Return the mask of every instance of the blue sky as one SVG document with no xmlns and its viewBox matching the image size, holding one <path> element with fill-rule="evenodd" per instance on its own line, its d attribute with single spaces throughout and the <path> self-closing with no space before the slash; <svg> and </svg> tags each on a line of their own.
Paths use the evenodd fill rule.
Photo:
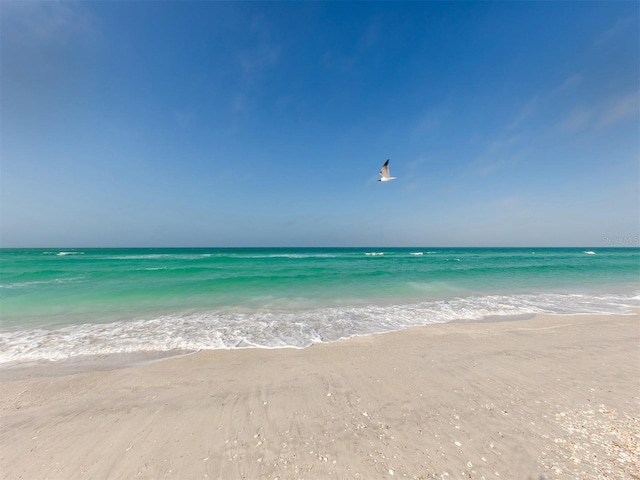
<svg viewBox="0 0 640 480">
<path fill-rule="evenodd" d="M 0 240 L 2 247 L 115 246 L 602 246 L 608 239 L 637 240 L 640 230 L 639 4 L 635 2 L 107 2 L 1 2 L 1 89 Z M 378 183 L 378 169 L 388 157 L 395 182 Z"/>
</svg>

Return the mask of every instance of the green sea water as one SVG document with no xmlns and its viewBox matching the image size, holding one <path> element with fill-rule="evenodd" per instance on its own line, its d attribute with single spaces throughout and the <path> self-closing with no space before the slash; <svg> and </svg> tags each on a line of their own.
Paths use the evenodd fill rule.
<svg viewBox="0 0 640 480">
<path fill-rule="evenodd" d="M 0 362 L 61 359 L 76 356 L 144 351 L 195 350 L 206 348 L 267 347 L 302 347 L 315 343 L 420 325 L 462 319 L 473 320 L 491 316 L 548 313 L 628 313 L 630 307 L 640 306 L 640 249 L 634 248 L 530 248 L 508 249 L 395 248 L 310 248 L 224 249 L 0 249 Z"/>
</svg>

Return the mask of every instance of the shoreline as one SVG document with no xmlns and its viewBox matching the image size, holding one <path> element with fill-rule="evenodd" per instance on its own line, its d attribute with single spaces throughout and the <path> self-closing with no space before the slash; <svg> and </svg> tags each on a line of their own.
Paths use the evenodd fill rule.
<svg viewBox="0 0 640 480">
<path fill-rule="evenodd" d="M 90 355 L 78 355 L 59 360 L 19 360 L 0 364 L 0 382 L 18 380 L 25 378 L 46 377 L 53 376 L 55 377 L 138 367 L 153 363 L 167 361 L 204 352 L 216 351 L 229 352 L 239 350 L 305 350 L 313 347 L 353 341 L 372 336 L 393 334 L 415 329 L 430 328 L 436 326 L 450 324 L 460 324 L 517 322 L 530 320 L 540 317 L 558 318 L 563 317 L 590 317 L 595 316 L 608 317 L 640 315 L 640 307 L 628 306 L 628 313 L 588 313 L 556 314 L 548 313 L 540 314 L 532 313 L 497 315 L 489 315 L 479 319 L 456 319 L 443 322 L 436 322 L 423 325 L 409 325 L 398 329 L 360 334 L 355 334 L 349 337 L 314 343 L 304 347 L 288 346 L 267 347 L 263 346 L 254 346 L 219 348 L 207 348 L 196 350 L 157 350 L 124 352 Z"/>
<path fill-rule="evenodd" d="M 53 360 L 41 359 L 25 359 L 0 362 L 0 382 L 32 376 L 60 376 L 133 367 L 208 351 L 263 350 L 304 350 L 315 346 L 345 342 L 364 337 L 390 334 L 416 328 L 428 328 L 438 325 L 463 323 L 461 324 L 513 322 L 528 320 L 538 317 L 604 316 L 631 316 L 640 314 L 640 306 L 626 305 L 616 312 L 584 313 L 511 313 L 487 315 L 481 318 L 461 318 L 414 325 L 399 325 L 393 329 L 353 334 L 349 336 L 317 342 L 302 346 L 289 345 L 271 346 L 262 346 L 243 341 L 247 346 L 190 349 L 188 348 L 174 348 L 170 350 L 140 350 L 106 353 L 72 355 L 66 358 Z M 101 327 L 105 324 L 95 324 Z"/>
<path fill-rule="evenodd" d="M 55 375 L 35 375 L 1 379 L 0 478 L 289 478 L 442 478 L 593 478 L 624 479 L 640 475 L 640 350 L 640 317 L 636 308 L 632 315 L 540 315 L 531 319 L 442 323 L 316 345 L 303 349 L 259 349 L 210 350 L 133 366 Z"/>
</svg>

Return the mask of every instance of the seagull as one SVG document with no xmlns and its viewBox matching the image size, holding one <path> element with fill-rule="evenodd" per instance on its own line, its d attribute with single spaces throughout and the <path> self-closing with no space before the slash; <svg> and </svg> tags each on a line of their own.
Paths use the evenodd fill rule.
<svg viewBox="0 0 640 480">
<path fill-rule="evenodd" d="M 390 176 L 388 164 L 389 164 L 389 160 L 387 158 L 387 160 L 382 167 L 379 173 L 381 177 L 378 181 L 383 182 L 391 181 L 392 180 L 396 179 L 396 177 L 394 177 Z"/>
</svg>

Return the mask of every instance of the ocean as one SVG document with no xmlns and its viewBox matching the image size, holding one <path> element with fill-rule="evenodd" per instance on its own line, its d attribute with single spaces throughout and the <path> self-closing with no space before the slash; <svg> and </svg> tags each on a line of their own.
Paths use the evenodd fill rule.
<svg viewBox="0 0 640 480">
<path fill-rule="evenodd" d="M 302 348 L 318 343 L 436 323 L 528 316 L 535 314 L 629 314 L 632 307 L 640 307 L 640 248 L 191 248 L 187 249 L 0 249 L 0 365 L 7 367 L 29 362 L 144 353 L 180 354 L 204 349 L 263 348 Z"/>
</svg>

